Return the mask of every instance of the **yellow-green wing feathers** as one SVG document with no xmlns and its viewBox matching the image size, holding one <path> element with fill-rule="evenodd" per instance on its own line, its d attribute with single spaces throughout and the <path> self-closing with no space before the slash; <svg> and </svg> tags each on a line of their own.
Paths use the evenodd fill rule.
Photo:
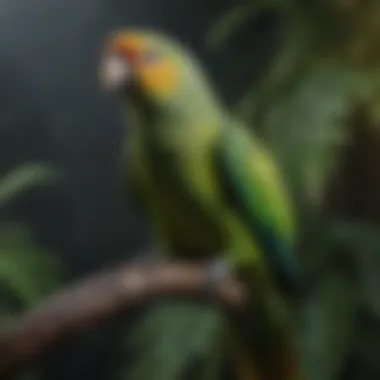
<svg viewBox="0 0 380 380">
<path fill-rule="evenodd" d="M 291 288 L 298 283 L 299 275 L 293 251 L 295 236 L 295 229 L 293 213 L 286 191 L 276 167 L 272 159 L 259 142 L 255 140 L 249 131 L 238 125 L 231 128 L 225 128 L 220 142 L 217 149 L 216 162 L 222 186 L 230 205 L 236 211 L 260 246 L 270 269 L 283 288 Z"/>
</svg>

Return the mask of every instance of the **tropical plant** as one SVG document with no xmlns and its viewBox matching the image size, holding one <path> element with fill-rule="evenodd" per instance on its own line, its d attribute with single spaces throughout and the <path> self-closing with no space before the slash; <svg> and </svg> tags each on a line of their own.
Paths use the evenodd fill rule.
<svg viewBox="0 0 380 380">
<path fill-rule="evenodd" d="M 380 62 L 380 55 L 367 55 L 380 36 L 380 28 L 372 22 L 373 14 L 379 15 L 380 7 L 375 3 L 346 2 L 252 1 L 224 15 L 210 34 L 209 43 L 215 47 L 233 33 L 239 13 L 245 22 L 252 22 L 261 12 L 270 10 L 281 14 L 283 22 L 283 39 L 269 66 L 259 82 L 252 85 L 235 107 L 240 113 L 264 138 L 276 155 L 292 189 L 301 224 L 306 227 L 303 231 L 302 257 L 307 268 L 324 267 L 334 253 L 342 254 L 342 248 L 350 257 L 360 276 L 358 283 L 353 282 L 348 273 L 342 273 L 341 267 L 328 271 L 317 285 L 315 298 L 305 307 L 302 339 L 309 378 L 336 379 L 346 356 L 350 353 L 358 307 L 364 304 L 363 298 L 374 299 L 373 295 L 363 294 L 363 287 L 378 265 L 373 266 L 371 273 L 361 270 L 371 260 L 372 266 L 378 259 L 372 252 L 379 242 L 375 237 L 377 228 L 363 220 L 359 224 L 349 220 L 342 220 L 335 214 L 327 196 L 342 167 L 342 154 L 348 146 L 353 144 L 349 119 L 358 104 L 364 103 L 374 126 L 379 106 L 377 95 L 379 72 L 375 69 L 369 70 L 369 66 Z M 373 167 L 375 173 L 379 168 Z"/>
<path fill-rule="evenodd" d="M 380 106 L 378 96 L 380 74 L 375 65 L 380 63 L 379 45 L 380 31 L 378 20 L 380 9 L 378 2 L 365 2 L 351 1 L 247 0 L 220 17 L 205 38 L 210 49 L 223 49 L 227 41 L 234 39 L 234 35 L 244 23 L 254 23 L 264 13 L 272 12 L 281 18 L 281 38 L 278 48 L 260 79 L 244 90 L 244 95 L 235 104 L 235 111 L 261 135 L 277 157 L 293 194 L 301 225 L 299 255 L 309 273 L 321 272 L 310 301 L 300 312 L 302 320 L 300 331 L 300 342 L 309 379 L 337 380 L 357 338 L 361 333 L 356 327 L 357 314 L 363 306 L 373 310 L 376 288 L 367 284 L 380 273 L 379 255 L 375 253 L 380 242 L 378 228 L 365 218 L 358 220 L 341 217 L 329 199 L 330 192 L 348 159 L 350 148 L 354 144 L 351 118 L 358 105 L 363 104 L 373 125 L 378 124 Z M 152 365 L 156 345 L 151 342 L 145 346 L 145 354 L 139 365 L 144 369 L 136 379 L 152 377 L 157 366 Z M 183 353 L 178 350 L 160 358 L 160 362 L 167 367 L 176 368 L 187 360 Z M 167 379 L 180 379 L 183 373 L 166 368 Z M 211 328 L 203 333 L 202 352 L 213 347 L 206 344 Z M 350 271 L 343 267 L 342 262 L 349 263 Z M 198 326 L 207 325 L 207 321 L 198 321 Z M 352 270 L 357 276 L 352 281 Z M 376 176 L 378 167 L 372 169 Z"/>
<path fill-rule="evenodd" d="M 14 316 L 32 306 L 57 286 L 59 281 L 59 268 L 57 259 L 46 249 L 36 243 L 30 230 L 24 226 L 4 220 L 0 220 L 0 297 L 2 301 L 0 305 L 0 329 L 5 329 Z M 57 178 L 56 170 L 46 165 L 38 164 L 26 164 L 11 171 L 0 180 L 0 210 L 13 201 L 33 186 L 44 184 Z M 34 379 L 36 375 L 29 374 L 21 376 L 21 379 Z"/>
</svg>

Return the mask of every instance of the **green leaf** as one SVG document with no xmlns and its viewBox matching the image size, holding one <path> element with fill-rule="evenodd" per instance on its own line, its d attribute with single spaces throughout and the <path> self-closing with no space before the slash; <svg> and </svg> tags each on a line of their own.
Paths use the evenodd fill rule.
<svg viewBox="0 0 380 380">
<path fill-rule="evenodd" d="M 224 318 L 211 306 L 193 303 L 187 300 L 171 299 L 165 299 L 157 303 L 138 323 L 134 330 L 132 342 L 138 349 L 139 354 L 137 360 L 133 362 L 132 367 L 122 374 L 122 379 L 139 380 L 153 378 L 169 380 L 180 380 L 190 369 L 192 374 L 197 374 L 194 378 L 203 379 L 205 371 L 209 376 L 217 371 L 214 366 L 220 352 L 220 340 L 223 336 L 224 326 Z"/>
<path fill-rule="evenodd" d="M 255 83 L 238 102 L 235 108 L 236 112 L 245 120 L 249 122 L 260 123 L 261 119 L 257 120 L 257 114 L 267 114 L 270 110 L 270 106 L 279 101 L 293 91 L 302 81 L 305 75 L 310 68 L 306 58 L 311 55 L 314 47 L 314 34 L 306 20 L 295 15 L 289 19 L 284 28 L 283 40 L 278 52 L 276 53 L 259 83 Z"/>
<path fill-rule="evenodd" d="M 299 205 L 303 207 L 307 204 L 314 204 L 319 207 L 323 199 L 325 186 L 334 170 L 339 158 L 339 153 L 348 138 L 344 122 L 344 118 L 351 106 L 352 83 L 350 73 L 339 66 L 335 67 L 316 63 L 310 67 L 308 72 L 293 90 L 270 106 L 263 120 L 266 141 L 277 158 L 278 162 L 294 193 Z"/>
<path fill-rule="evenodd" d="M 356 311 L 358 305 L 359 295 L 357 290 L 351 280 L 335 275 L 331 275 L 325 279 L 319 288 L 315 297 L 311 299 L 303 311 L 304 318 L 301 339 L 302 354 L 306 369 L 308 379 L 313 380 L 320 380 L 318 379 L 331 380 L 336 379 L 343 361 L 348 353 L 353 336 Z"/>
<path fill-rule="evenodd" d="M 32 163 L 28 164 L 25 164 L 13 170 L 0 180 L 0 207 L 5 205 L 5 204 L 28 188 L 45 183 L 48 181 L 56 180 L 58 175 L 56 169 L 50 166 L 37 163 Z"/>
<path fill-rule="evenodd" d="M 0 283 L 8 289 L 14 297 L 17 297 L 26 308 L 31 306 L 57 286 L 59 281 L 59 263 L 53 255 L 35 244 L 29 232 L 24 228 L 12 225 L 3 228 L 0 232 Z"/>
<path fill-rule="evenodd" d="M 245 4 L 241 4 L 229 10 L 223 14 L 214 22 L 212 27 L 208 33 L 206 33 L 206 44 L 211 48 L 220 48 L 237 29 L 247 22 L 252 22 L 255 16 L 262 11 L 272 9 L 277 9 L 284 4 L 284 0 L 258 0 L 254 2 L 248 2 Z"/>
</svg>

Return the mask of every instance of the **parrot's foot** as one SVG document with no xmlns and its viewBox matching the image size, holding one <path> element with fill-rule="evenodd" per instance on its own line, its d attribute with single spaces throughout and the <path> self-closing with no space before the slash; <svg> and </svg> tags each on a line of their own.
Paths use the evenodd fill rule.
<svg viewBox="0 0 380 380">
<path fill-rule="evenodd" d="M 220 259 L 213 261 L 208 265 L 207 269 L 205 285 L 205 290 L 208 295 L 216 293 L 219 286 L 222 281 L 231 276 L 231 269 L 229 263 L 225 260 Z"/>
</svg>

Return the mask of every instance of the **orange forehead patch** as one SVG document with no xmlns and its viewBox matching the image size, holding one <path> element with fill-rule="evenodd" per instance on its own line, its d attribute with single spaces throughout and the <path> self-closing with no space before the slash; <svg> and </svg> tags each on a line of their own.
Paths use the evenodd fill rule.
<svg viewBox="0 0 380 380">
<path fill-rule="evenodd" d="M 122 32 L 118 32 L 110 37 L 106 45 L 106 50 L 109 52 L 115 52 L 130 53 L 137 52 L 143 50 L 146 45 L 146 39 L 141 35 L 134 33 Z"/>
</svg>

